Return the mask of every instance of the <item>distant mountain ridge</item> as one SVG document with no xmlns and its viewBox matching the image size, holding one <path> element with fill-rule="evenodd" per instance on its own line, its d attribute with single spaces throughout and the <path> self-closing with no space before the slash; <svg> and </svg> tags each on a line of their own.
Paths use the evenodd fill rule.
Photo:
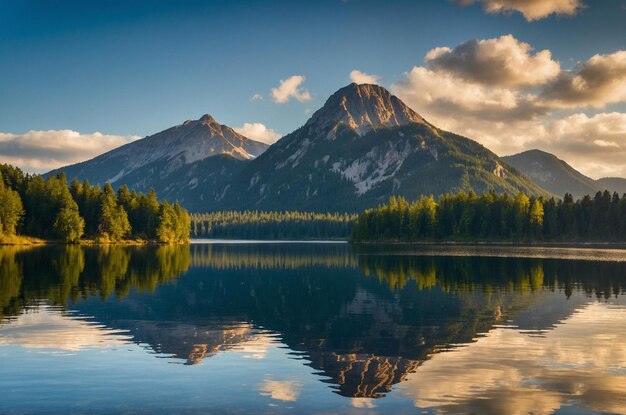
<svg viewBox="0 0 626 415">
<path fill-rule="evenodd" d="M 617 192 L 621 195 L 622 194 L 626 194 L 626 178 L 616 177 L 604 177 L 606 178 L 601 178 L 595 181 L 600 185 L 601 188 L 610 189 Z"/>
<path fill-rule="evenodd" d="M 110 180 L 115 185 L 127 184 L 131 188 L 146 190 L 152 186 L 163 198 L 179 201 L 191 211 L 240 210 L 248 209 L 271 210 L 345 211 L 355 212 L 380 204 L 392 194 L 402 195 L 412 200 L 423 194 L 437 195 L 463 190 L 480 192 L 490 190 L 512 194 L 522 191 L 529 194 L 544 195 L 550 194 L 476 141 L 436 128 L 382 86 L 354 83 L 335 91 L 304 125 L 269 147 L 244 137 L 206 115 L 199 120 L 190 121 L 114 150 L 88 161 L 52 172 L 64 171 L 70 180 L 74 177 L 100 183 Z"/>
<path fill-rule="evenodd" d="M 616 191 L 620 194 L 626 193 L 626 178 L 603 178 L 595 180 L 577 171 L 567 163 L 554 155 L 538 149 L 533 149 L 518 154 L 502 157 L 503 160 L 529 177 L 546 190 L 561 197 L 566 193 L 571 193 L 576 199 L 588 194 L 592 196 L 599 191 L 608 190 L 612 192 Z"/>
</svg>

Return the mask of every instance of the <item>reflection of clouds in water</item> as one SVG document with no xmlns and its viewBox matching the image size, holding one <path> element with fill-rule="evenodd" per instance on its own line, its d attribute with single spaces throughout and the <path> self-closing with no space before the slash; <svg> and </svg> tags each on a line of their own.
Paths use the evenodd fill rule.
<svg viewBox="0 0 626 415">
<path fill-rule="evenodd" d="M 376 406 L 373 398 L 351 398 L 351 406 L 355 408 L 364 408 L 368 409 L 375 408 Z"/>
<path fill-rule="evenodd" d="M 108 329 L 80 318 L 69 316 L 57 309 L 46 305 L 41 305 L 35 310 L 30 310 L 26 313 L 20 315 L 14 319 L 8 320 L 0 324 L 0 345 L 16 345 L 31 349 L 49 349 L 75 351 L 91 348 L 98 348 L 102 349 L 129 343 L 131 338 L 122 331 Z"/>
<path fill-rule="evenodd" d="M 288 402 L 296 402 L 301 392 L 302 385 L 298 380 L 287 380 L 279 381 L 267 379 L 259 384 L 259 391 L 262 396 L 268 396 L 273 399 Z"/>
<path fill-rule="evenodd" d="M 398 385 L 398 392 L 411 398 L 417 407 L 435 407 L 442 413 L 525 414 L 548 414 L 559 408 L 574 404 L 597 411 L 621 413 L 626 407 L 626 322 L 626 308 L 597 303 L 585 306 L 543 337 L 532 337 L 511 329 L 497 328 L 468 346 L 454 351 L 435 355 L 404 383 Z"/>
<path fill-rule="evenodd" d="M 267 357 L 269 349 L 276 344 L 276 337 L 262 333 L 256 334 L 250 339 L 238 345 L 231 350 L 234 352 L 241 353 L 243 358 L 252 359 L 264 359 Z"/>
</svg>

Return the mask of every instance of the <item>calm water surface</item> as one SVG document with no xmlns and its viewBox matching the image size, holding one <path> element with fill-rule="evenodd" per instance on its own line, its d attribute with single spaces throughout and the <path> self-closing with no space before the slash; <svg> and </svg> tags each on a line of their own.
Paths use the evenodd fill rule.
<svg viewBox="0 0 626 415">
<path fill-rule="evenodd" d="M 626 413 L 626 251 L 593 249 L 460 247 L 383 247 L 353 248 L 346 244 L 203 244 L 169 247 L 78 247 L 0 248 L 0 414 L 221 413 L 325 414 L 329 413 L 424 414 L 569 414 Z"/>
</svg>

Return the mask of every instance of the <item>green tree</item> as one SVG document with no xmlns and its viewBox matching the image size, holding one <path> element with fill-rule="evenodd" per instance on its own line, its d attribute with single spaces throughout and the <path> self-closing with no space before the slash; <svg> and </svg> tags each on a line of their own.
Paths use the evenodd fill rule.
<svg viewBox="0 0 626 415">
<path fill-rule="evenodd" d="M 517 237 L 522 237 L 525 235 L 526 225 L 528 221 L 528 216 L 530 204 L 530 199 L 524 193 L 520 192 L 515 196 L 513 203 L 513 216 L 514 232 Z"/>
<path fill-rule="evenodd" d="M 530 208 L 529 215 L 529 221 L 531 233 L 531 236 L 536 237 L 541 237 L 542 233 L 544 218 L 544 208 L 542 203 L 540 199 L 535 199 L 532 203 Z"/>
<path fill-rule="evenodd" d="M 114 190 L 110 184 L 106 183 L 100 198 L 100 209 L 98 231 L 98 236 L 100 240 L 114 242 L 122 240 L 130 234 L 131 228 L 126 211 L 117 202 Z"/>
<path fill-rule="evenodd" d="M 83 235 L 85 222 L 84 220 L 79 214 L 77 206 L 71 206 L 62 208 L 56 218 L 53 224 L 54 229 L 58 238 L 69 243 L 79 243 Z"/>
<path fill-rule="evenodd" d="M 16 234 L 17 227 L 24 213 L 24 211 L 21 199 L 17 192 L 7 187 L 2 179 L 0 182 L 0 234 L 12 235 Z"/>
</svg>

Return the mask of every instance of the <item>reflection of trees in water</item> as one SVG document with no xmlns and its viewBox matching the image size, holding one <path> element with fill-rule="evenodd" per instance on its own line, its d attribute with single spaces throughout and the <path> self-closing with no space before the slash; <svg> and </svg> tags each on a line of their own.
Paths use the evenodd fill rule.
<svg viewBox="0 0 626 415">
<path fill-rule="evenodd" d="M 234 245 L 204 244 L 191 246 L 193 267 L 200 267 L 222 269 L 243 269 L 247 268 L 264 269 L 294 269 L 313 266 L 322 266 L 332 268 L 354 268 L 358 265 L 356 258 L 347 244 L 262 244 L 258 245 L 252 244 Z"/>
<path fill-rule="evenodd" d="M 622 263 L 509 258 L 355 255 L 347 245 L 247 245 L 239 246 L 219 245 L 173 246 L 155 247 L 46 247 L 27 250 L 0 249 L 0 305 L 5 315 L 15 315 L 24 307 L 41 299 L 60 305 L 92 297 L 125 297 L 135 290 L 129 301 L 81 301 L 75 307 L 109 327 L 129 330 L 135 341 L 194 364 L 215 353 L 255 339 L 255 327 L 262 327 L 281 334 L 281 340 L 292 349 L 303 352 L 311 367 L 326 374 L 340 395 L 356 397 L 381 397 L 437 351 L 451 344 L 471 342 L 480 334 L 550 295 L 550 290 L 561 290 L 566 296 L 577 290 L 603 298 L 622 293 L 626 277 L 626 264 Z M 186 272 L 191 263 L 194 267 L 176 283 L 156 288 Z M 550 327 L 554 320 L 545 319 L 544 327 Z"/>
<path fill-rule="evenodd" d="M 6 246 L 8 247 L 0 247 L 0 320 L 6 315 L 14 315 L 18 314 L 21 308 L 19 304 L 15 301 L 18 296 L 23 277 L 22 265 L 16 257 L 16 253 L 25 250 L 20 247 Z"/>
<path fill-rule="evenodd" d="M 473 291 L 478 287 L 487 292 L 492 292 L 496 290 L 514 291 L 523 293 L 542 289 L 544 280 L 543 263 L 539 261 L 518 259 L 513 261 L 500 258 L 472 257 L 440 257 L 364 255 L 359 257 L 360 266 L 366 276 L 374 275 L 380 280 L 386 283 L 393 289 L 398 289 L 413 281 L 421 290 L 438 286 L 448 292 L 462 292 Z"/>
<path fill-rule="evenodd" d="M 133 288 L 139 291 L 154 291 L 158 285 L 176 278 L 188 269 L 190 261 L 189 247 L 182 245 L 173 245 L 130 247 L 118 246 L 86 247 L 68 245 L 33 248 L 27 250 L 4 247 L 0 248 L 0 315 L 18 315 L 24 307 L 36 305 L 38 301 L 45 300 L 51 304 L 65 306 L 68 301 L 75 302 L 79 299 L 97 295 L 104 300 L 113 294 L 119 297 L 125 297 Z"/>
<path fill-rule="evenodd" d="M 626 263 L 616 262 L 559 260 L 555 259 L 538 259 L 487 257 L 471 257 L 360 255 L 358 258 L 360 267 L 366 277 L 374 276 L 393 290 L 400 289 L 410 283 L 415 283 L 419 289 L 428 289 L 437 286 L 447 292 L 460 294 L 477 290 L 487 293 L 509 292 L 522 293 L 535 292 L 545 288 L 562 290 L 568 298 L 575 290 L 581 290 L 590 296 L 594 295 L 600 299 L 623 294 L 626 283 Z"/>
</svg>

